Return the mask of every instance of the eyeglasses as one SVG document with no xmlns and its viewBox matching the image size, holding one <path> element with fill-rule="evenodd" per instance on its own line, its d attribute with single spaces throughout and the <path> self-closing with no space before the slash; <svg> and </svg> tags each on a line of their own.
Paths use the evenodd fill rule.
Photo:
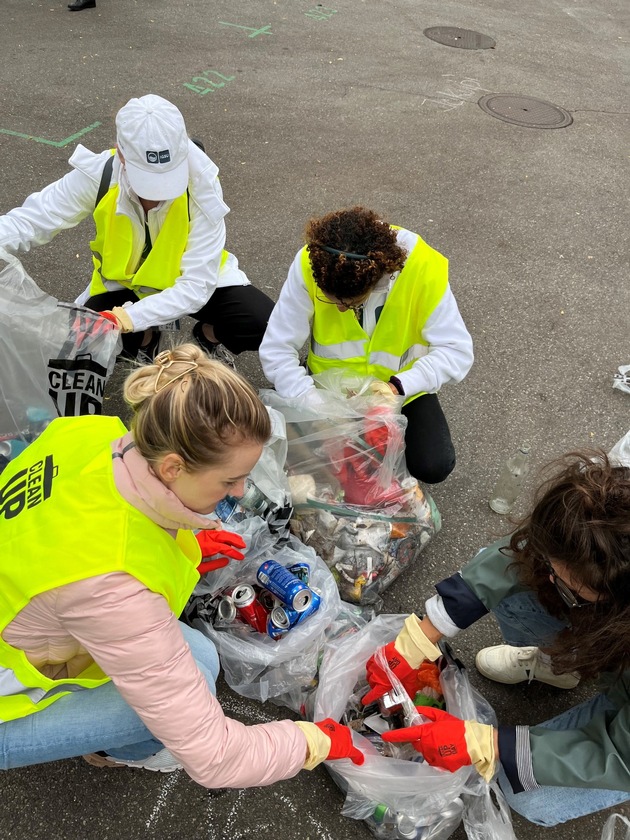
<svg viewBox="0 0 630 840">
<path fill-rule="evenodd" d="M 557 575 L 550 562 L 546 560 L 545 565 L 554 585 L 564 604 L 571 609 L 595 605 L 599 601 L 590 601 L 580 597 L 579 595 L 569 588 L 567 584 Z"/>
<path fill-rule="evenodd" d="M 355 316 L 358 320 L 361 315 L 363 307 L 369 296 L 369 294 L 359 301 L 350 302 L 339 298 L 332 300 L 326 297 L 323 297 L 316 292 L 315 296 L 318 301 L 331 305 L 337 306 L 341 305 L 347 310 L 352 311 Z"/>
</svg>

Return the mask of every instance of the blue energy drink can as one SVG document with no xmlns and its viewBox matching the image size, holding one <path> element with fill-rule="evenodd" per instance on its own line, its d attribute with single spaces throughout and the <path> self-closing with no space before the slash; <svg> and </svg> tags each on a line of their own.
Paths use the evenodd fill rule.
<svg viewBox="0 0 630 840">
<path fill-rule="evenodd" d="M 299 612 L 286 606 L 282 607 L 288 619 L 290 627 L 293 627 L 302 623 L 319 609 L 321 603 L 321 599 L 319 595 L 311 590 L 312 598 L 311 602 L 305 610 Z"/>
<path fill-rule="evenodd" d="M 286 635 L 292 627 L 285 607 L 275 606 L 269 615 L 267 622 L 267 633 L 272 639 L 277 641 Z"/>
<path fill-rule="evenodd" d="M 310 577 L 310 567 L 308 563 L 302 561 L 287 567 L 287 570 L 308 586 Z"/>
<path fill-rule="evenodd" d="M 217 503 L 215 507 L 214 512 L 221 521 L 225 523 L 229 522 L 238 510 L 239 500 L 230 496 L 226 496 Z"/>
<path fill-rule="evenodd" d="M 312 601 L 313 594 L 309 587 L 284 567 L 275 561 L 267 560 L 257 570 L 257 579 L 258 583 L 273 594 L 285 605 L 298 612 L 302 612 L 308 608 Z"/>
</svg>

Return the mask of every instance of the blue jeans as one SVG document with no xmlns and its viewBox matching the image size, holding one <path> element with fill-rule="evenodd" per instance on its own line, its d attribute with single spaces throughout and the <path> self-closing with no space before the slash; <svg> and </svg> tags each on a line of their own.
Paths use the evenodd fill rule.
<svg viewBox="0 0 630 840">
<path fill-rule="evenodd" d="M 536 790 L 514 794 L 507 778 L 501 769 L 499 776 L 499 783 L 510 807 L 531 822 L 543 826 L 552 826 L 617 805 L 630 799 L 630 794 L 620 791 L 566 787 L 544 786 Z M 493 612 L 498 622 L 505 641 L 510 645 L 545 647 L 565 626 L 563 622 L 549 615 L 532 593 L 520 593 L 503 600 Z M 557 730 L 577 729 L 586 725 L 595 715 L 615 708 L 605 695 L 599 694 L 594 697 L 545 722 L 541 726 Z"/>
<path fill-rule="evenodd" d="M 0 723 L 0 771 L 69 758 L 104 750 L 114 757 L 126 760 L 137 760 L 145 758 L 161 750 L 164 746 L 155 739 L 135 712 L 122 698 L 113 684 L 109 682 L 95 689 L 77 691 L 63 697 L 42 711 L 17 720 Z M 205 677 L 211 691 L 215 694 L 215 683 L 219 670 L 219 660 L 213 644 L 198 631 L 180 622 L 180 627 L 200 670 Z"/>
</svg>

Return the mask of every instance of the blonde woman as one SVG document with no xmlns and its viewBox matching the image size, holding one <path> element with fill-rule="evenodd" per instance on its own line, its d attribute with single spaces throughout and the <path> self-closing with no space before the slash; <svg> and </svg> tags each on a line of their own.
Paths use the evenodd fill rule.
<svg viewBox="0 0 630 840">
<path fill-rule="evenodd" d="M 286 720 L 251 727 L 225 717 L 214 695 L 219 665 L 215 648 L 202 634 L 178 622 L 178 617 L 197 580 L 201 552 L 193 531 L 215 527 L 205 516 L 228 493 L 238 496 L 271 431 L 268 415 L 251 386 L 240 376 L 190 343 L 158 355 L 155 363 L 135 370 L 127 379 L 123 393 L 134 414 L 130 433 L 117 417 L 91 416 L 58 419 L 1 473 L 0 496 L 0 721 L 0 768 L 7 769 L 82 755 L 104 767 L 130 766 L 166 772 L 181 766 L 198 782 L 208 788 L 262 786 L 312 768 L 325 759 L 348 757 L 361 764 L 364 756 L 353 748 L 349 730 L 332 721 L 315 724 Z M 231 535 L 215 531 L 215 551 L 233 552 Z"/>
</svg>

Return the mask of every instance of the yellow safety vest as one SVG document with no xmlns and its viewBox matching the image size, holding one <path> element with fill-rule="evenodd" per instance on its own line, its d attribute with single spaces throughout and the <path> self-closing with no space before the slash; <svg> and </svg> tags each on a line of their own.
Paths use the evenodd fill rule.
<svg viewBox="0 0 630 840">
<path fill-rule="evenodd" d="M 200 549 L 192 531 L 178 531 L 176 539 L 126 501 L 118 492 L 113 478 L 111 442 L 127 432 L 119 418 L 98 416 L 55 419 L 42 435 L 4 469 L 0 480 L 0 633 L 37 594 L 97 575 L 120 571 L 128 573 L 165 598 L 175 614 L 179 615 L 199 578 L 196 568 L 200 559 Z M 6 643 L 0 636 L 0 721 L 13 720 L 39 711 L 73 690 L 98 687 L 109 679 L 93 661 L 77 678 L 49 679 L 35 668 L 22 651 Z"/>
<path fill-rule="evenodd" d="M 132 222 L 127 216 L 116 212 L 120 185 L 114 184 L 101 199 L 94 211 L 96 234 L 90 244 L 94 268 L 90 288 L 90 295 L 94 296 L 112 290 L 105 285 L 112 282 L 123 286 L 141 298 L 173 286 L 181 274 L 181 260 L 188 242 L 189 226 L 188 191 L 173 201 L 157 237 L 145 261 L 135 272 L 131 264 L 133 237 Z M 227 251 L 223 249 L 220 266 L 224 265 L 229 255 Z"/>
<path fill-rule="evenodd" d="M 302 248 L 301 265 L 306 287 L 314 306 L 310 349 L 307 362 L 310 371 L 315 374 L 331 368 L 344 368 L 385 381 L 403 371 L 410 369 L 416 360 L 427 354 L 429 346 L 423 336 L 423 327 L 445 294 L 448 282 L 448 260 L 419 238 L 387 298 L 371 338 L 363 329 L 352 311 L 340 312 L 337 307 L 320 299 L 323 295 L 316 285 L 307 248 Z M 409 402 L 422 394 L 416 394 L 405 401 Z"/>
</svg>

